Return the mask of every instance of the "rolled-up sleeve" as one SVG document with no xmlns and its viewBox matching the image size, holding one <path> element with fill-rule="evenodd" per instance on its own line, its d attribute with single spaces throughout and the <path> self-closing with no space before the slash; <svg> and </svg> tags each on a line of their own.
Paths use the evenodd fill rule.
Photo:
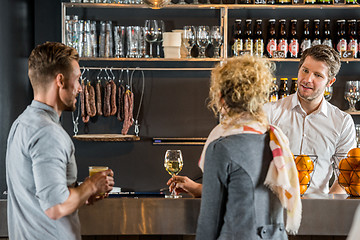
<svg viewBox="0 0 360 240">
<path fill-rule="evenodd" d="M 45 127 L 36 133 L 32 138 L 31 143 L 29 146 L 29 152 L 33 161 L 32 166 L 36 190 L 36 196 L 39 200 L 41 208 L 45 211 L 49 208 L 66 201 L 69 196 L 69 191 L 67 186 L 66 173 L 67 163 L 70 153 L 66 152 L 68 148 L 64 147 L 64 141 L 62 141 L 61 134 L 58 134 L 54 128 L 47 128 Z"/>
</svg>

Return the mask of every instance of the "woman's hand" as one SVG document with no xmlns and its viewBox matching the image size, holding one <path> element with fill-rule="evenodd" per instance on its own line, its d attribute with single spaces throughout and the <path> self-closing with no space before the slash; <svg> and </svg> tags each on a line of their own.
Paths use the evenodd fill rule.
<svg viewBox="0 0 360 240">
<path fill-rule="evenodd" d="M 188 193 L 194 197 L 201 197 L 202 191 L 202 184 L 194 182 L 194 181 L 189 178 L 185 176 L 174 176 L 168 180 L 167 185 L 169 186 L 169 190 L 170 192 L 173 191 L 174 188 L 177 195 L 182 192 Z"/>
</svg>

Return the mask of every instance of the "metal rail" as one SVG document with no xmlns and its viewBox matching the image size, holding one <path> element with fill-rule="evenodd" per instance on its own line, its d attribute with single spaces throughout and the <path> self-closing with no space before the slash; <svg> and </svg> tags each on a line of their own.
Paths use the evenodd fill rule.
<svg viewBox="0 0 360 240">
<path fill-rule="evenodd" d="M 128 70 L 133 71 L 131 70 L 154 71 L 210 71 L 214 69 L 212 68 L 170 68 L 172 67 L 166 68 L 151 68 L 133 67 L 111 67 L 88 67 L 84 66 L 86 67 L 80 67 L 81 69 L 96 70 L 106 69 L 108 70 L 112 69 L 113 70 Z"/>
</svg>

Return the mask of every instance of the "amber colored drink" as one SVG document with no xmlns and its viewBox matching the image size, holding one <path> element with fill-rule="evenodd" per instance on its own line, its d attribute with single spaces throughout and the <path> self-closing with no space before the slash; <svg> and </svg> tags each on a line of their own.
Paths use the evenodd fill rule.
<svg viewBox="0 0 360 240">
<path fill-rule="evenodd" d="M 93 175 L 98 172 L 102 172 L 108 170 L 108 167 L 104 166 L 89 166 L 89 176 L 91 177 Z"/>
</svg>

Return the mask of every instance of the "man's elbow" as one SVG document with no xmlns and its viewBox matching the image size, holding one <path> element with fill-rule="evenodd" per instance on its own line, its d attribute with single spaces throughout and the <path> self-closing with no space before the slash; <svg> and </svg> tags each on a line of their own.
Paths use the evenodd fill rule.
<svg viewBox="0 0 360 240">
<path fill-rule="evenodd" d="M 62 210 L 61 212 L 61 207 L 58 205 L 56 205 L 52 207 L 46 210 L 45 209 L 45 213 L 50 219 L 55 220 L 57 220 L 61 218 L 62 216 L 63 218 Z"/>
</svg>

